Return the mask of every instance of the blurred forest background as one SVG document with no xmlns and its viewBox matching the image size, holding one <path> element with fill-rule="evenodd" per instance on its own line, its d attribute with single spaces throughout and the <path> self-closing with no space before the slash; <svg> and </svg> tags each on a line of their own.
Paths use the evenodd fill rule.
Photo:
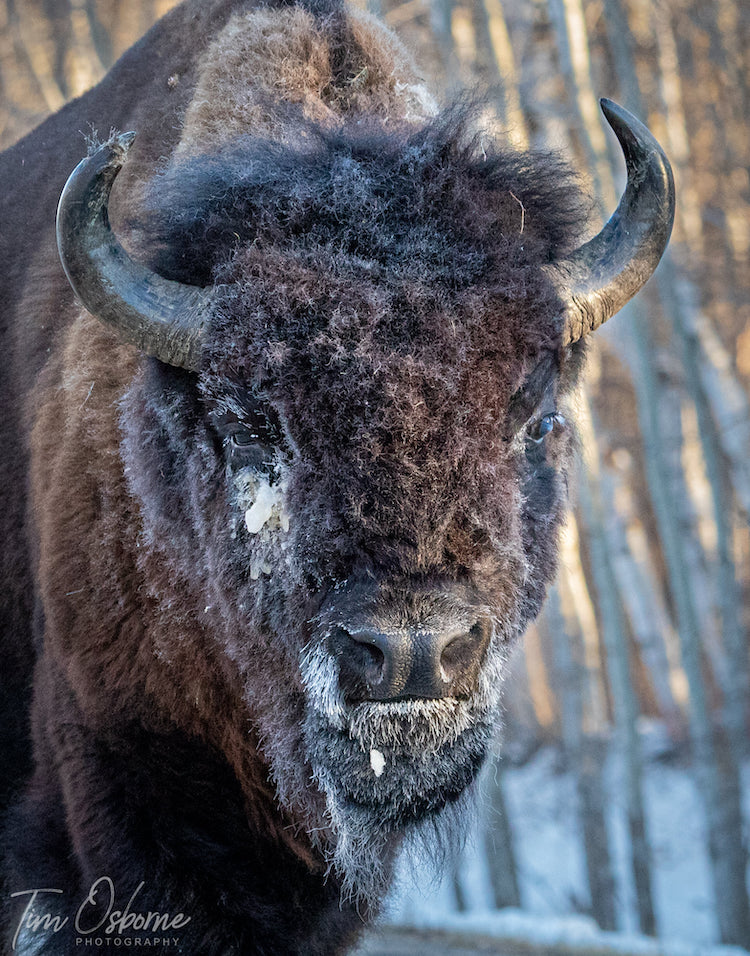
<svg viewBox="0 0 750 956">
<path fill-rule="evenodd" d="M 747 821 L 743 819 L 741 779 L 748 762 L 748 643 L 750 599 L 750 139 L 746 122 L 750 105 L 750 3 L 732 0 L 371 0 L 368 7 L 387 21 L 413 50 L 430 84 L 446 98 L 478 84 L 492 90 L 484 127 L 515 146 L 561 150 L 579 169 L 592 197 L 592 230 L 614 210 L 624 179 L 622 158 L 598 111 L 597 96 L 612 97 L 645 120 L 671 157 L 677 181 L 678 211 L 671 251 L 644 292 L 595 337 L 579 420 L 585 453 L 572 490 L 575 502 L 564 538 L 561 573 L 541 619 L 528 633 L 506 685 L 507 718 L 501 757 L 487 778 L 480 831 L 494 906 L 524 906 L 527 881 L 513 813 L 506 798 L 506 776 L 544 748 L 554 750 L 557 771 L 568 773 L 585 888 L 570 907 L 591 914 L 604 929 L 638 928 L 651 936 L 661 931 L 653 866 L 659 838 L 643 782 L 654 762 L 671 763 L 692 776 L 699 822 L 679 821 L 687 839 L 703 841 L 715 939 L 750 947 L 750 910 L 747 887 Z M 0 147 L 8 146 L 48 114 L 95 83 L 122 52 L 173 4 L 173 0 L 0 0 Z M 613 859 L 611 815 L 613 798 L 625 824 L 627 875 L 618 874 Z M 623 878 L 631 888 L 632 916 L 625 920 L 618 899 Z M 620 769 L 614 798 L 604 770 L 614 758 Z M 468 907 L 466 883 L 455 878 L 456 908 Z"/>
</svg>

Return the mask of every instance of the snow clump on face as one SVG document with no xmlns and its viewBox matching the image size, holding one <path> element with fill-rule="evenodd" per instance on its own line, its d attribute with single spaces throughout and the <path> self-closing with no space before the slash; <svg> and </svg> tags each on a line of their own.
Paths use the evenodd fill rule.
<svg viewBox="0 0 750 956">
<path fill-rule="evenodd" d="M 250 534 L 257 534 L 272 516 L 275 507 L 279 508 L 278 493 L 278 488 L 274 488 L 264 481 L 259 487 L 254 501 L 245 513 L 245 522 L 247 530 Z"/>
<path fill-rule="evenodd" d="M 376 777 L 380 777 L 383 773 L 385 768 L 385 756 L 378 750 L 373 748 L 370 752 L 370 763 L 373 771 Z"/>
<path fill-rule="evenodd" d="M 284 532 L 289 531 L 289 518 L 284 506 L 286 486 L 284 482 L 271 483 L 267 477 L 259 475 L 253 468 L 246 468 L 235 477 L 235 485 L 238 495 L 238 505 L 244 512 L 245 525 L 248 532 L 253 535 L 257 534 L 267 525 L 270 531 L 279 528 Z"/>
</svg>

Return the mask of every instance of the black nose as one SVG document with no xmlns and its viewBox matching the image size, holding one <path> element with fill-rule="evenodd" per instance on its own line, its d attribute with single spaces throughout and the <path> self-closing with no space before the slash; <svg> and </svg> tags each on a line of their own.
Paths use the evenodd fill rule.
<svg viewBox="0 0 750 956">
<path fill-rule="evenodd" d="M 351 628 L 337 627 L 330 637 L 331 650 L 339 661 L 341 686 L 347 700 L 352 703 L 368 700 L 385 702 L 414 698 L 468 698 L 475 689 L 480 667 L 491 634 L 487 622 L 480 621 L 468 630 L 436 629 L 432 630 L 408 629 L 385 632 L 364 627 Z"/>
</svg>

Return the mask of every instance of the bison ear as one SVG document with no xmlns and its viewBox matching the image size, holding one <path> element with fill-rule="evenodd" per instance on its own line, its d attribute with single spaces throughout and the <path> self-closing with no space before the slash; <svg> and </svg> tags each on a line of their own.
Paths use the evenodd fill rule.
<svg viewBox="0 0 750 956">
<path fill-rule="evenodd" d="M 195 371 L 199 368 L 201 348 L 211 298 L 205 289 L 168 280 L 131 259 L 111 230 L 107 206 L 112 186 L 136 135 L 131 132 L 115 136 L 80 163 L 71 174 L 62 192 L 57 211 L 57 242 L 62 265 L 74 292 L 89 312 L 117 329 L 124 339 L 167 364 Z"/>
<path fill-rule="evenodd" d="M 608 99 L 601 99 L 600 105 L 623 150 L 627 171 L 627 186 L 616 210 L 602 231 L 567 258 L 552 264 L 552 276 L 566 304 L 563 344 L 569 345 L 594 331 L 621 308 L 639 291 L 653 273 L 669 241 L 674 218 L 675 192 L 671 166 L 662 148 L 644 124 L 626 110 Z"/>
</svg>

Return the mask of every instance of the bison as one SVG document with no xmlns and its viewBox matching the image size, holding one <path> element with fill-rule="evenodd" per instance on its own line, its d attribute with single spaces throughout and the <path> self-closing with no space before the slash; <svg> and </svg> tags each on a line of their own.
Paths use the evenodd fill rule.
<svg viewBox="0 0 750 956">
<path fill-rule="evenodd" d="M 568 404 L 583 362 L 586 338 L 645 284 L 668 242 L 675 204 L 669 163 L 647 128 L 607 100 L 602 108 L 624 151 L 629 179 L 619 207 L 601 233 L 584 242 L 587 205 L 570 169 L 555 156 L 514 151 L 477 132 L 472 102 L 438 109 L 401 45 L 375 18 L 333 0 L 185 0 L 129 51 L 98 86 L 53 116 L 2 156 L 2 541 L 2 797 L 6 948 L 27 955 L 158 945 L 193 955 L 343 953 L 377 911 L 401 848 L 420 835 L 455 831 L 494 732 L 508 651 L 539 610 L 553 575 L 575 437 Z"/>
</svg>

